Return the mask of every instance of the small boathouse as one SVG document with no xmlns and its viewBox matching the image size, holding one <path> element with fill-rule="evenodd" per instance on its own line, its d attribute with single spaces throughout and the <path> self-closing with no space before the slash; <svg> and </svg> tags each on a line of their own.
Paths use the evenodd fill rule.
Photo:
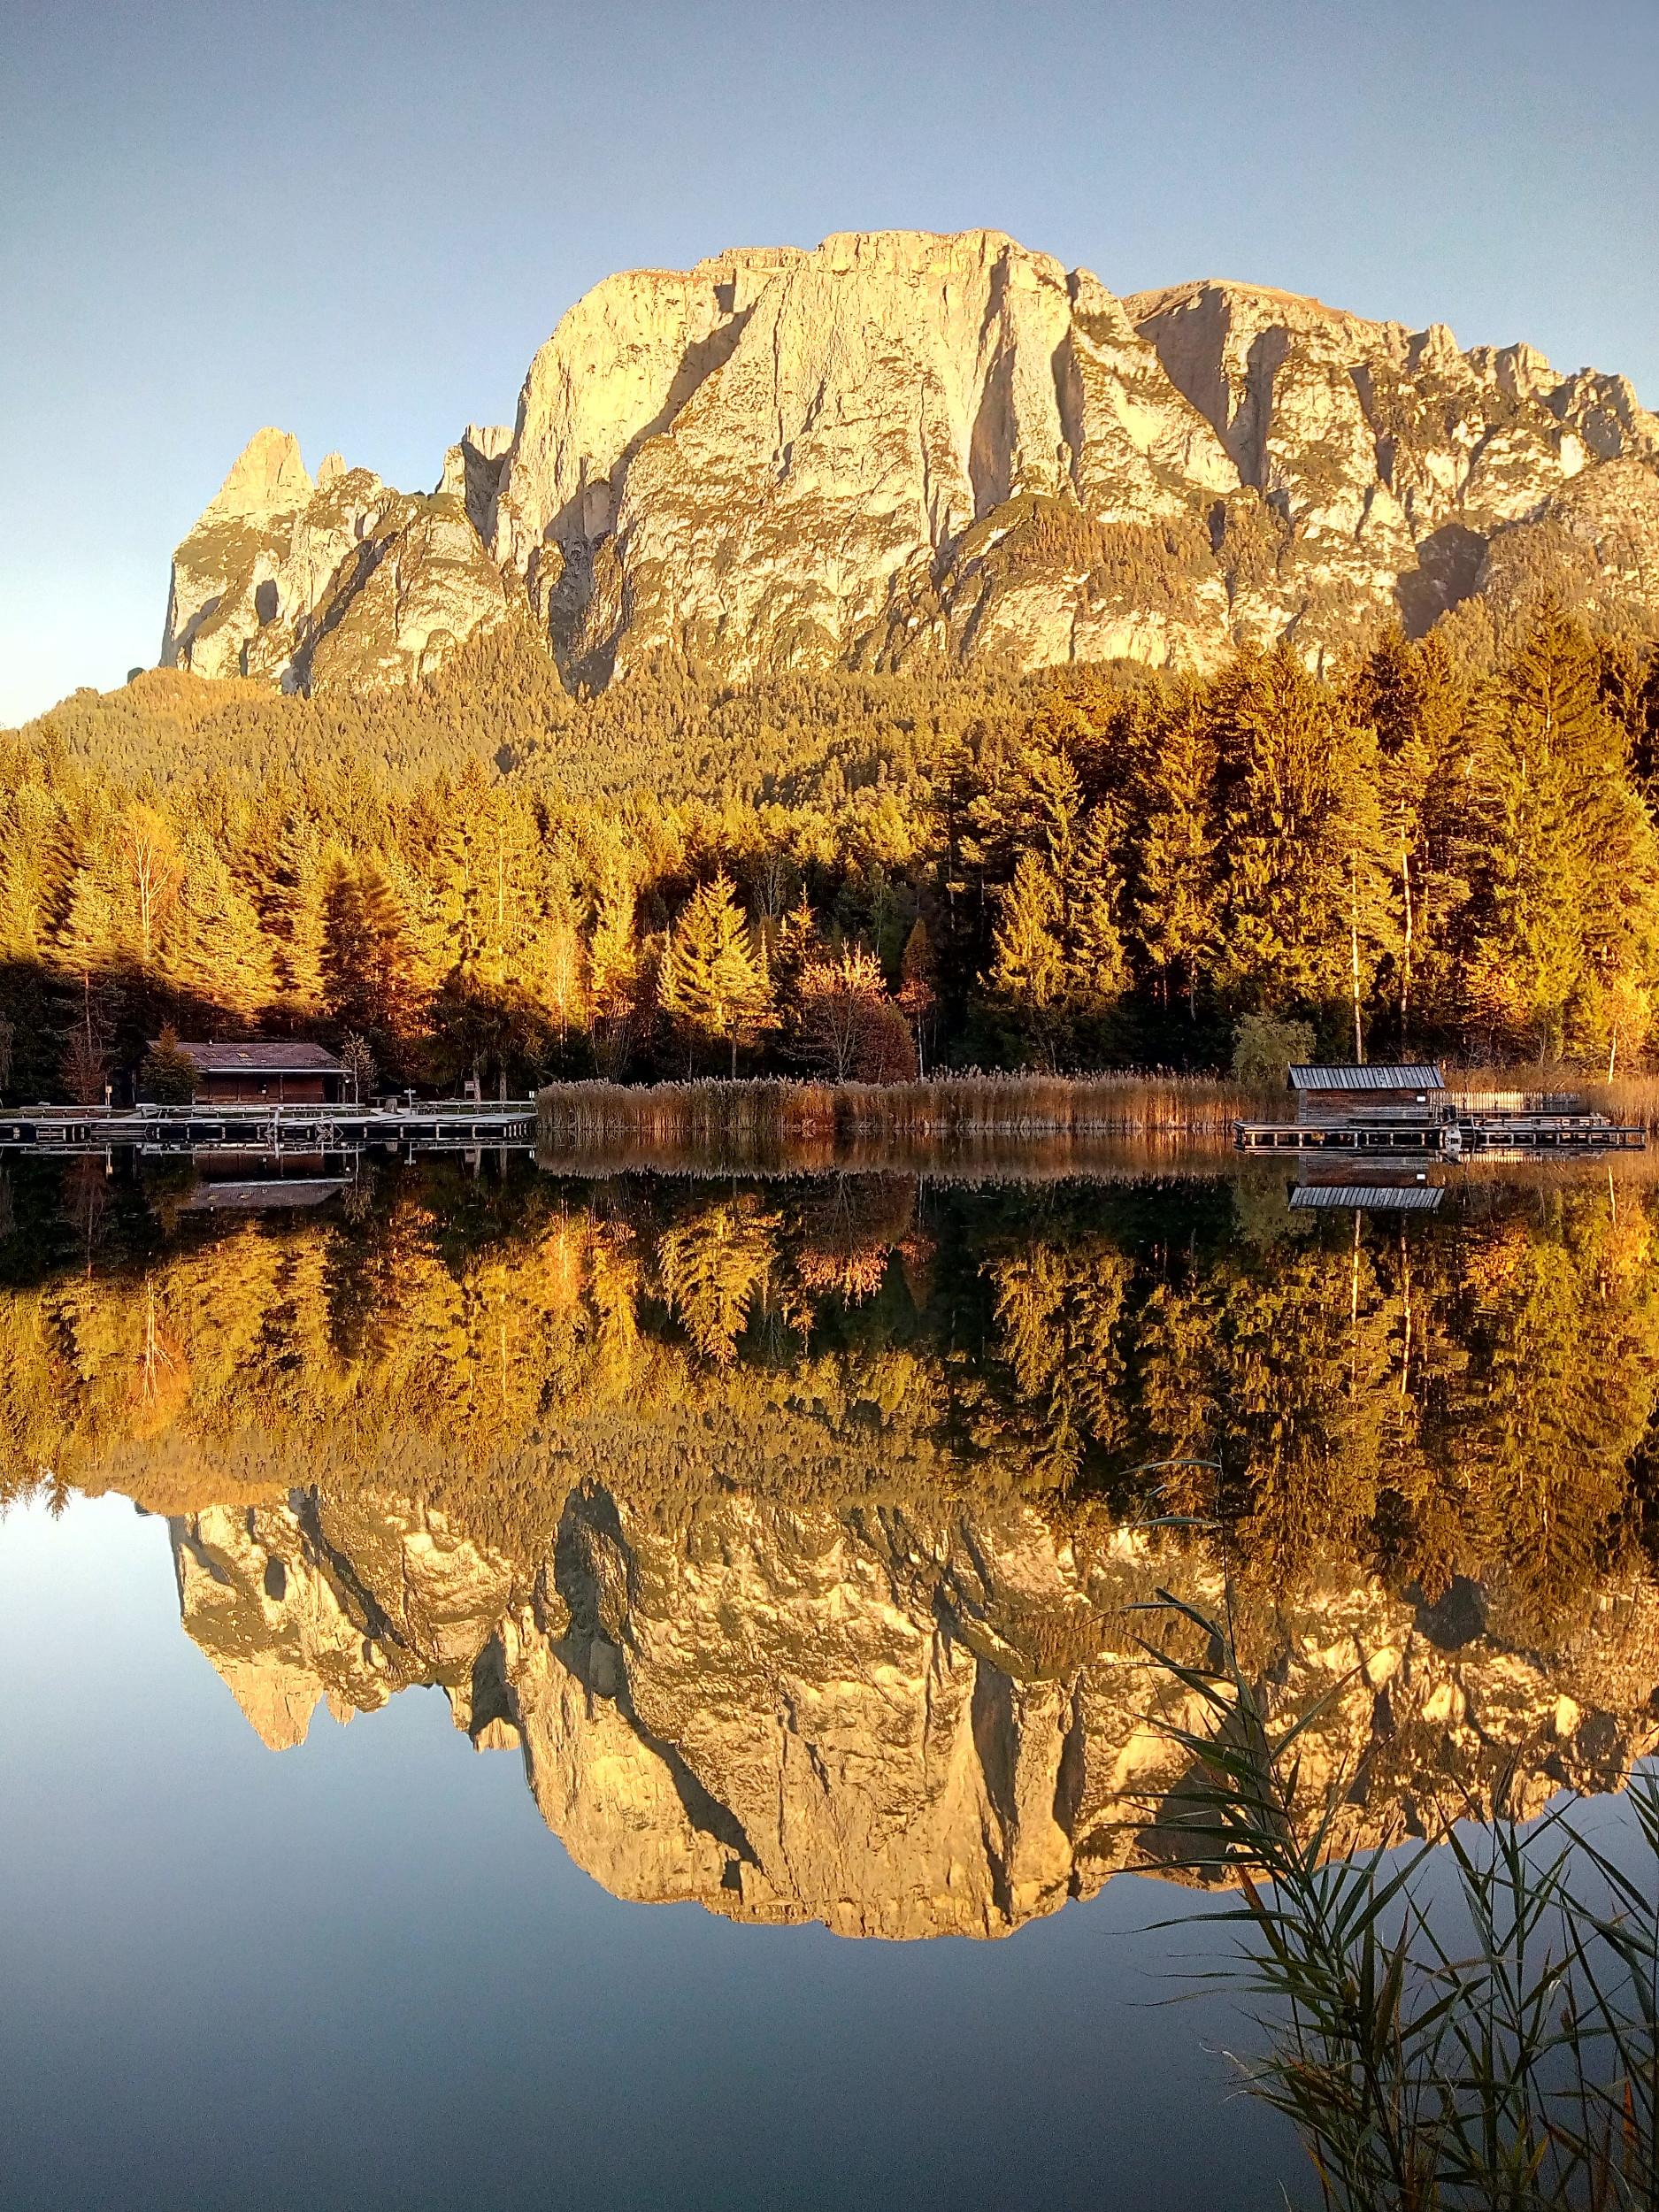
<svg viewBox="0 0 1659 2212">
<path fill-rule="evenodd" d="M 1645 1129 L 1616 1124 L 1605 1114 L 1586 1110 L 1582 1102 L 1552 1096 L 1500 1109 L 1448 1094 L 1440 1067 L 1431 1064 L 1294 1065 L 1288 1070 L 1287 1085 L 1295 1100 L 1295 1119 L 1278 1122 L 1240 1120 L 1234 1124 L 1235 1144 L 1242 1150 L 1265 1150 L 1425 1153 L 1458 1157 L 1471 1152 L 1639 1149 L 1646 1145 Z"/>
<path fill-rule="evenodd" d="M 1235 1141 L 1240 1148 L 1251 1150 L 1367 1149 L 1439 1153 L 1456 1149 L 1455 1110 L 1448 1101 L 1440 1069 L 1429 1064 L 1371 1064 L 1293 1065 L 1286 1079 L 1296 1105 L 1294 1122 L 1236 1122 Z"/>
<path fill-rule="evenodd" d="M 1438 1066 L 1425 1064 L 1381 1064 L 1294 1065 L 1288 1070 L 1288 1085 L 1295 1099 L 1296 1120 L 1302 1124 L 1439 1123 L 1449 1111 L 1443 1077 Z"/>
</svg>

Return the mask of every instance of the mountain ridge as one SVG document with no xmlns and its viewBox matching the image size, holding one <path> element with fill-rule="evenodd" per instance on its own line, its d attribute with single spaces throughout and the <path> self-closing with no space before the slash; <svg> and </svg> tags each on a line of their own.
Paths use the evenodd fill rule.
<svg viewBox="0 0 1659 2212">
<path fill-rule="evenodd" d="M 313 481 L 287 433 L 258 431 L 174 557 L 162 664 L 302 689 L 396 683 L 432 672 L 465 642 L 525 611 L 572 690 L 669 662 L 735 681 L 791 668 L 902 669 L 921 661 L 1018 669 L 1118 658 L 1202 672 L 1238 648 L 1291 640 L 1312 665 L 1361 648 L 1394 619 L 1416 634 L 1466 598 L 1510 596 L 1559 570 L 1588 615 L 1653 629 L 1659 611 L 1659 425 L 1624 379 L 1585 368 L 1563 376 L 1528 344 L 1462 349 L 1442 323 L 1415 332 L 1270 287 L 1207 278 L 1124 296 L 1000 231 L 835 233 L 816 248 L 733 248 L 683 271 L 631 271 L 603 280 L 569 310 L 530 363 L 513 426 L 471 425 L 448 453 L 432 493 L 403 493 L 329 455 Z"/>
</svg>

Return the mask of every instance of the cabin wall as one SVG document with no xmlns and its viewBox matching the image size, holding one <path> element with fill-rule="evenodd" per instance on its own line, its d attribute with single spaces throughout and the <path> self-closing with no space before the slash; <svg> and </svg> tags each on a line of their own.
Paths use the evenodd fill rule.
<svg viewBox="0 0 1659 2212">
<path fill-rule="evenodd" d="M 1442 1092 L 1409 1088 L 1296 1092 L 1296 1120 L 1301 1123 L 1349 1125 L 1386 1118 L 1429 1118 L 1437 1114 L 1445 1099 Z"/>
<path fill-rule="evenodd" d="M 337 1079 L 320 1074 L 286 1074 L 250 1070 L 229 1074 L 210 1073 L 199 1077 L 196 1094 L 197 1104 L 262 1103 L 320 1104 L 332 1102 Z"/>
</svg>

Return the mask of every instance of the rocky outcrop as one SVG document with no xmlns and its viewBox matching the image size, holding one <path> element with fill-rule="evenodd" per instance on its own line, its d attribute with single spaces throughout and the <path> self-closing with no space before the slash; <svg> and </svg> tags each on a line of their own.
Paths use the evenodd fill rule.
<svg viewBox="0 0 1659 2212">
<path fill-rule="evenodd" d="M 429 498 L 395 492 L 367 469 L 347 469 L 336 453 L 326 457 L 313 483 L 292 436 L 267 428 L 253 437 L 208 509 L 175 553 L 161 662 L 210 677 L 261 677 L 289 690 L 331 683 L 385 683 L 431 672 L 458 643 L 504 618 L 508 593 L 471 517 L 474 500 L 480 520 L 491 518 L 483 485 L 489 462 L 481 453 L 474 492 L 465 457 L 478 449 L 464 440 L 455 476 Z"/>
<path fill-rule="evenodd" d="M 572 1491 L 548 1555 L 511 1558 L 405 1502 L 296 1493 L 286 1505 L 203 1513 L 173 1524 L 183 1619 L 267 1744 L 297 1744 L 320 1701 L 343 1718 L 413 1683 L 439 1683 L 476 1745 L 519 1748 L 540 1811 L 579 1863 L 617 1895 L 649 1902 L 693 1900 L 731 1917 L 770 1923 L 816 1919 L 849 1936 L 1001 1935 L 1129 1867 L 1169 1868 L 1192 1855 L 1180 1831 L 1184 1765 L 1163 1724 L 1193 1720 L 1174 1682 L 1147 1668 L 1126 1605 L 1168 1579 L 1211 1609 L 1220 1594 L 1214 1566 L 1171 1553 L 1147 1532 L 1016 1503 L 954 1515 L 791 1506 L 728 1495 L 667 1527 L 603 1488 Z M 1497 1801 L 1535 1812 L 1557 1787 L 1615 1788 L 1658 1740 L 1659 1603 L 1649 1586 L 1610 1586 L 1566 1646 L 1548 1657 L 1505 1639 L 1499 1596 L 1458 1583 L 1432 1605 L 1339 1571 L 1322 1582 L 1240 1616 L 1248 1656 L 1294 1710 L 1335 1696 L 1303 1739 L 1303 1783 L 1311 1804 L 1342 1777 L 1339 1848 L 1430 1830 Z"/>
<path fill-rule="evenodd" d="M 1420 632 L 1448 607 L 1594 540 L 1615 514 L 1621 557 L 1585 601 L 1591 613 L 1659 620 L 1659 425 L 1622 379 L 1586 370 L 1563 378 L 1527 345 L 1462 351 L 1443 325 L 1416 333 L 1263 288 L 1207 281 L 1126 298 L 996 232 L 843 234 L 817 248 L 730 251 L 684 273 L 635 272 L 605 280 L 568 312 L 530 365 L 513 430 L 468 428 L 430 501 L 392 493 L 366 472 L 325 468 L 313 486 L 291 437 L 261 431 L 177 555 L 164 657 L 208 674 L 260 674 L 286 684 L 386 681 L 434 666 L 455 642 L 525 607 L 570 681 L 599 684 L 668 657 L 732 679 L 799 665 L 901 667 L 926 659 L 1021 666 L 1118 657 L 1202 667 L 1238 644 L 1291 636 L 1314 662 L 1396 618 Z"/>
</svg>

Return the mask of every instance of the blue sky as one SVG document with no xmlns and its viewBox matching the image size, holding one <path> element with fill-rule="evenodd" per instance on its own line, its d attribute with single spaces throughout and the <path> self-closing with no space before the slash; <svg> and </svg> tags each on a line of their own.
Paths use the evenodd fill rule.
<svg viewBox="0 0 1659 2212">
<path fill-rule="evenodd" d="M 251 431 L 268 420 L 297 432 L 311 463 L 332 445 L 409 488 L 427 488 L 465 421 L 510 419 L 530 353 L 585 288 L 618 267 L 684 265 L 733 243 L 803 242 L 847 228 L 998 227 L 1125 291 L 1210 273 L 1272 283 L 1415 326 L 1446 320 L 1465 345 L 1527 338 L 1560 365 L 1622 370 L 1659 403 L 1659 0 L 1586 0 L 1572 10 L 1522 0 L 1198 0 L 852 4 L 472 4 L 0 0 L 0 723 L 38 710 L 81 683 L 109 687 L 158 651 L 170 553 Z"/>
</svg>

